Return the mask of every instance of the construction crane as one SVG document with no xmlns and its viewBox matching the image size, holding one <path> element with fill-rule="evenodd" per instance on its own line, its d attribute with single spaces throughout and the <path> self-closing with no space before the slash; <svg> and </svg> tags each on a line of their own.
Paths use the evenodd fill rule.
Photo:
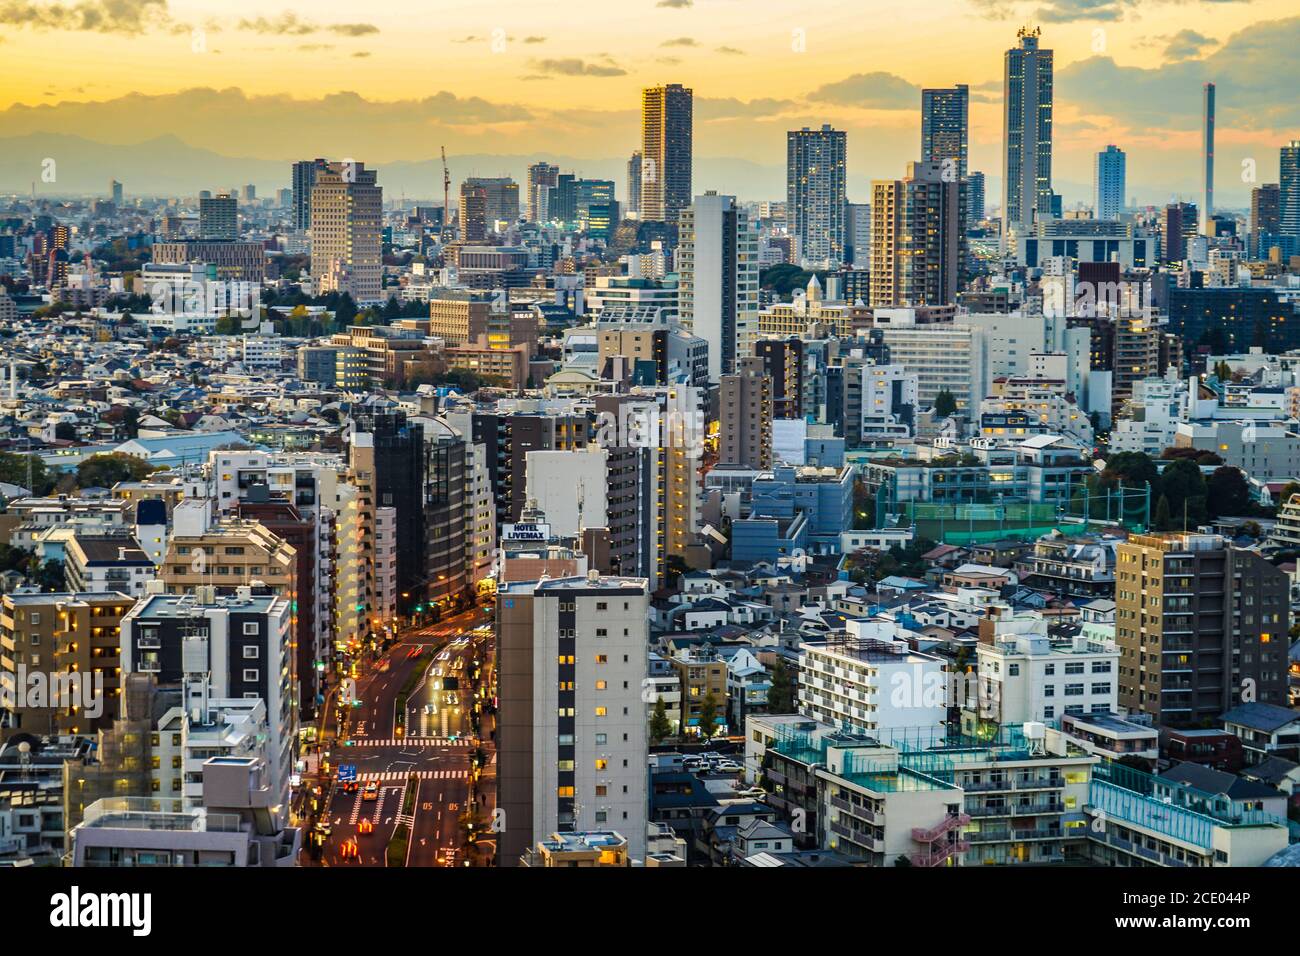
<svg viewBox="0 0 1300 956">
<path fill-rule="evenodd" d="M 442 237 L 445 242 L 451 236 L 449 199 L 450 179 L 446 158 L 445 145 L 441 149 L 441 154 L 443 173 L 444 201 L 443 212 Z"/>
</svg>

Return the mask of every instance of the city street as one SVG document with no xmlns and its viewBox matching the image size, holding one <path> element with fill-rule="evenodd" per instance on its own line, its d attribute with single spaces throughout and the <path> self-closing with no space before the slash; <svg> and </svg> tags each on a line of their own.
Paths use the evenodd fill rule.
<svg viewBox="0 0 1300 956">
<path fill-rule="evenodd" d="M 351 707 L 343 736 L 336 740 L 331 733 L 337 722 L 338 693 L 330 695 L 322 726 L 330 729 L 322 745 L 322 758 L 327 761 L 332 779 L 344 767 L 356 786 L 335 783 L 327 795 L 320 819 L 330 828 L 318 860 L 304 853 L 304 863 L 328 866 L 386 866 L 387 847 L 401 824 L 410 827 L 406 866 L 461 866 L 466 857 L 461 817 L 469 804 L 473 754 L 478 747 L 491 754 L 491 743 L 481 744 L 472 737 L 469 714 L 473 704 L 464 695 L 467 669 L 476 646 L 487 648 L 487 641 L 472 646 L 468 632 L 490 621 L 490 613 L 478 608 L 436 624 L 407 631 L 373 666 L 356 677 L 357 706 Z M 410 695 L 401 713 L 397 709 L 404 690 Z M 443 690 L 444 683 L 458 689 Z"/>
</svg>

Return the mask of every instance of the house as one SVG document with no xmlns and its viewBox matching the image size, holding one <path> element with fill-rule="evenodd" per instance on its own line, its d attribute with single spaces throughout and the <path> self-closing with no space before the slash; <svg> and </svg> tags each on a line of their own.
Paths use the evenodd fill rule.
<svg viewBox="0 0 1300 956">
<path fill-rule="evenodd" d="M 1286 795 L 1272 787 L 1240 776 L 1189 762 L 1183 762 L 1167 770 L 1154 779 L 1155 789 L 1153 795 L 1159 799 L 1169 795 L 1165 792 L 1168 784 L 1187 786 L 1230 803 L 1230 813 L 1235 816 L 1242 816 L 1252 811 L 1260 811 L 1285 820 L 1287 799 Z"/>
<path fill-rule="evenodd" d="M 1237 706 L 1224 714 L 1222 718 L 1225 730 L 1240 738 L 1247 765 L 1253 765 L 1271 756 L 1277 756 L 1300 763 L 1300 711 L 1267 703 L 1252 702 Z"/>
</svg>

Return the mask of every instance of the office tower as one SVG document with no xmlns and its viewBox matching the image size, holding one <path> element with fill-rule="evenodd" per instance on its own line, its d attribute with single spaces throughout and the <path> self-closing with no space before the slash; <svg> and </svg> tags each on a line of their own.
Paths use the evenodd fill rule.
<svg viewBox="0 0 1300 956">
<path fill-rule="evenodd" d="M 630 218 L 639 218 L 641 209 L 642 171 L 642 154 L 639 150 L 632 153 L 627 166 L 628 195 L 627 200 L 627 213 Z"/>
<path fill-rule="evenodd" d="M 1111 220 L 1118 219 L 1124 207 L 1124 198 L 1126 194 L 1126 153 L 1116 145 L 1108 145 L 1105 150 L 1097 153 L 1094 162 L 1094 218 L 1102 220 Z"/>
<path fill-rule="evenodd" d="M 371 626 L 375 617 L 384 620 L 379 599 L 383 552 L 395 544 L 395 589 L 403 596 L 396 613 L 409 616 L 415 607 L 426 603 L 426 589 L 434 584 L 426 579 L 427 546 L 424 523 L 424 501 L 427 476 L 424 430 L 420 423 L 408 421 L 406 414 L 377 404 L 363 406 L 354 410 L 350 455 L 350 476 L 362 492 L 361 497 L 372 514 L 387 508 L 395 509 L 395 538 L 386 541 L 378 532 L 373 517 L 361 523 L 368 540 L 363 550 L 363 578 L 367 579 L 366 610 L 371 612 Z"/>
<path fill-rule="evenodd" d="M 956 179 L 963 180 L 967 177 L 968 161 L 968 113 L 969 97 L 967 85 L 960 84 L 953 88 L 922 89 L 921 146 L 921 160 L 942 163 L 949 160 Z"/>
<path fill-rule="evenodd" d="M 115 206 L 121 206 L 123 202 L 123 184 L 116 180 L 110 180 L 110 193 L 111 199 Z"/>
<path fill-rule="evenodd" d="M 833 266 L 844 262 L 845 222 L 846 134 L 825 123 L 820 130 L 803 129 L 787 132 L 787 221 L 792 223 L 791 233 L 798 242 L 798 261 L 819 266 Z"/>
<path fill-rule="evenodd" d="M 580 179 L 574 183 L 574 195 L 575 217 L 581 227 L 592 236 L 607 239 L 611 236 L 618 217 L 615 199 L 615 183 L 611 180 Z"/>
<path fill-rule="evenodd" d="M 519 217 L 519 193 L 518 184 L 508 177 L 469 177 L 461 184 L 461 196 L 465 195 L 467 189 L 482 189 L 485 200 L 485 220 L 489 230 L 498 222 L 515 223 Z"/>
<path fill-rule="evenodd" d="M 498 858 L 502 865 L 513 867 L 526 849 L 553 833 L 614 830 L 625 836 L 633 858 L 644 857 L 647 809 L 647 725 L 642 690 L 647 668 L 649 590 L 645 578 L 605 577 L 594 571 L 586 576 L 501 584 L 496 628 L 498 669 L 498 807 L 504 811 L 507 823 L 499 837 Z"/>
<path fill-rule="evenodd" d="M 1116 640 L 1120 649 L 1118 683 L 1120 707 L 1130 712 L 1150 715 L 1157 724 L 1175 727 L 1207 726 L 1220 720 L 1222 714 L 1246 700 L 1286 706 L 1289 588 L 1288 575 L 1255 552 L 1237 548 L 1220 535 L 1188 533 L 1134 535 L 1116 547 Z"/>
<path fill-rule="evenodd" d="M 247 202 L 251 202 L 256 200 L 256 188 L 255 184 L 245 184 L 243 187 L 242 194 L 243 200 Z"/>
<path fill-rule="evenodd" d="M 676 223 L 680 212 L 690 204 L 692 196 L 693 120 L 693 91 L 678 84 L 644 89 L 642 95 L 642 170 L 641 219 Z"/>
<path fill-rule="evenodd" d="M 1162 248 L 1162 260 L 1167 263 L 1177 263 L 1187 258 L 1187 240 L 1196 234 L 1198 218 L 1196 204 L 1179 202 L 1167 205 L 1162 214 L 1161 232 Z"/>
<path fill-rule="evenodd" d="M 1005 53 L 1003 138 L 1004 150 L 1002 222 L 1004 239 L 1009 231 L 1028 232 L 1037 217 L 1047 218 L 1052 212 L 1052 169 L 1053 51 L 1039 48 L 1040 29 L 1018 31 L 1019 45 Z"/>
<path fill-rule="evenodd" d="M 222 193 L 217 195 L 200 200 L 200 239 L 206 241 L 234 241 L 238 239 L 238 223 L 237 200 L 232 194 Z"/>
<path fill-rule="evenodd" d="M 871 203 L 846 203 L 845 218 L 846 222 L 845 235 L 845 265 L 852 268 L 863 269 L 869 268 L 871 243 Z"/>
<path fill-rule="evenodd" d="M 293 162 L 292 169 L 292 222 L 295 229 L 306 230 L 311 227 L 311 195 L 316 179 L 317 173 L 328 165 L 326 160 L 322 158 Z"/>
<path fill-rule="evenodd" d="M 1281 235 L 1293 237 L 1300 246 L 1300 139 L 1291 141 L 1280 149 L 1279 218 L 1279 231 Z"/>
<path fill-rule="evenodd" d="M 1267 254 L 1267 249 L 1262 247 L 1271 241 L 1267 237 L 1277 236 L 1280 232 L 1280 184 L 1262 184 L 1251 190 L 1250 237 L 1249 256 L 1261 258 Z"/>
<path fill-rule="evenodd" d="M 1204 99 L 1203 120 L 1203 157 L 1204 169 L 1202 215 L 1202 222 L 1208 225 L 1214 213 L 1214 194 L 1213 190 L 1214 176 L 1215 112 L 1215 96 L 1216 88 L 1214 83 L 1205 83 L 1203 90 Z M 1203 228 L 1202 232 L 1208 235 L 1208 228 Z"/>
<path fill-rule="evenodd" d="M 549 221 L 550 191 L 556 187 L 560 167 L 544 162 L 539 162 L 528 166 L 527 191 L 527 216 L 529 221 L 537 223 Z"/>
<path fill-rule="evenodd" d="M 577 215 L 576 175 L 572 173 L 561 173 L 556 178 L 556 184 L 550 193 L 549 206 L 549 219 L 566 223 L 576 221 Z"/>
<path fill-rule="evenodd" d="M 488 194 L 486 189 L 473 186 L 468 181 L 461 184 L 459 198 L 459 239 L 461 243 L 479 243 L 485 241 L 489 229 Z"/>
<path fill-rule="evenodd" d="M 960 183 L 945 179 L 940 163 L 909 163 L 906 179 L 873 182 L 871 307 L 927 306 L 955 303 L 963 244 L 961 234 Z"/>
<path fill-rule="evenodd" d="M 986 216 L 986 195 L 985 174 L 979 171 L 975 171 L 970 173 L 967 179 L 967 187 L 968 207 L 967 224 L 980 223 Z"/>
<path fill-rule="evenodd" d="M 721 375 L 719 394 L 719 463 L 737 465 L 753 469 L 769 469 L 772 465 L 772 424 L 774 407 L 772 378 L 765 372 L 763 357 L 749 356 L 739 362 L 736 372 Z"/>
<path fill-rule="evenodd" d="M 757 330 L 759 270 L 757 230 L 732 196 L 722 196 L 710 190 L 681 211 L 677 257 L 679 280 L 679 319 L 683 328 L 708 341 L 710 382 L 715 382 L 725 373 L 732 372 L 739 358 L 750 353 Z"/>
<path fill-rule="evenodd" d="M 378 186 L 376 170 L 365 168 L 363 163 L 346 161 L 328 163 L 317 171 L 311 194 L 311 272 L 317 295 L 332 291 L 347 292 L 358 305 L 382 302 L 382 187 Z"/>
</svg>

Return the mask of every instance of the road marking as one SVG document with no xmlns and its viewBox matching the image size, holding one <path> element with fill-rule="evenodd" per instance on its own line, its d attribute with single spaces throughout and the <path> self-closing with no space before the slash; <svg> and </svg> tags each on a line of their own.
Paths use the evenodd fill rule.
<svg viewBox="0 0 1300 956">
<path fill-rule="evenodd" d="M 353 738 L 352 747 L 399 747 L 408 746 L 425 749 L 432 747 L 468 747 L 473 746 L 473 742 L 466 738 L 453 739 L 438 737 L 412 735 L 408 737 L 396 738 Z M 350 747 L 340 747 L 344 751 L 351 749 Z"/>
<path fill-rule="evenodd" d="M 366 772 L 357 774 L 360 782 L 387 782 L 402 781 L 414 776 L 417 780 L 433 779 L 465 779 L 469 776 L 467 769 L 449 770 L 438 770 Z"/>
</svg>

